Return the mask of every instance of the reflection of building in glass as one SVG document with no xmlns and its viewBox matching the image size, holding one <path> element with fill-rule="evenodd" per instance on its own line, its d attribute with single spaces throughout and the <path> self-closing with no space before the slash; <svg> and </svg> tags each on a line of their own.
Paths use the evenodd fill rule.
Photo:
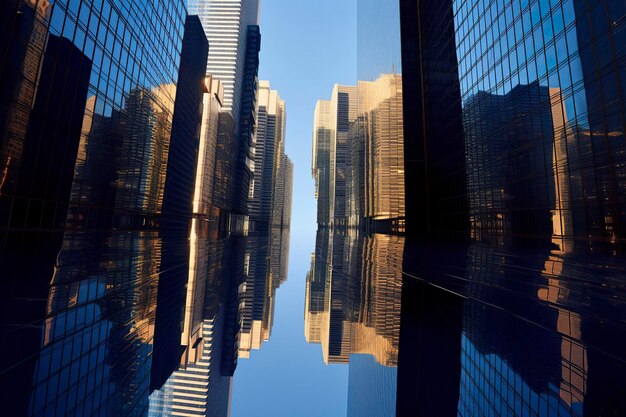
<svg viewBox="0 0 626 417">
<path fill-rule="evenodd" d="M 222 371 L 222 359 L 226 328 L 229 324 L 226 318 L 227 290 L 233 277 L 232 270 L 233 239 L 220 240 L 216 241 L 211 239 L 208 222 L 201 222 L 194 219 L 190 242 L 190 268 L 187 289 L 183 329 L 180 342 L 184 349 L 179 368 L 173 372 L 163 387 L 150 396 L 150 416 L 186 416 L 203 415 L 228 416 L 232 383 L 232 375 Z"/>
<path fill-rule="evenodd" d="M 305 310 L 305 333 L 308 343 L 321 343 L 325 363 L 348 363 L 351 354 L 365 354 L 373 356 L 379 364 L 389 367 L 397 366 L 400 320 L 400 305 L 402 258 L 404 237 L 377 234 L 363 238 L 341 231 L 330 232 L 323 228 L 318 232 L 316 252 L 312 262 L 311 270 L 307 276 Z"/>
<path fill-rule="evenodd" d="M 465 304 L 462 343 L 459 415 L 466 416 L 497 414 L 508 415 L 548 415 L 579 416 L 583 415 L 587 375 L 589 364 L 582 336 L 580 315 L 565 306 L 569 304 L 580 306 L 577 302 L 578 292 L 569 290 L 565 282 L 560 282 L 560 275 L 564 272 L 566 281 L 580 274 L 574 269 L 566 271 L 569 261 L 555 252 L 545 261 L 541 253 L 528 253 L 523 258 L 514 253 L 502 253 L 489 246 L 475 244 L 469 248 L 468 289 L 472 297 Z M 504 314 L 475 300 L 498 303 L 510 311 Z M 497 282 L 508 282 L 506 294 L 492 286 Z M 528 302 L 526 298 L 535 296 L 535 302 Z M 555 308 L 546 308 L 544 302 L 552 304 Z M 545 283 L 536 288 L 533 283 Z M 521 316 L 527 324 L 518 322 Z"/>
<path fill-rule="evenodd" d="M 126 102 L 125 113 L 128 117 L 123 120 L 122 137 L 116 186 L 116 209 L 122 212 L 138 213 L 155 213 L 160 212 L 162 204 L 171 129 L 171 119 L 173 111 L 173 99 L 175 95 L 175 85 L 159 86 L 155 91 L 144 88 L 135 89 L 130 92 Z"/>
<path fill-rule="evenodd" d="M 361 280 L 359 290 L 360 296 L 355 311 L 356 315 L 352 333 L 353 346 L 352 353 L 371 354 L 382 366 L 397 366 L 398 360 L 398 344 L 399 340 L 402 260 L 404 245 L 404 237 L 377 234 L 365 239 L 363 250 Z"/>
<path fill-rule="evenodd" d="M 35 385 L 29 414 L 35 416 L 46 414 L 71 415 L 79 411 L 89 414 L 121 414 L 138 415 L 146 409 L 150 386 L 151 356 L 155 322 L 156 301 L 161 255 L 160 239 L 152 232 L 117 233 L 102 241 L 96 236 L 67 234 L 51 284 L 42 345 L 37 365 Z"/>
<path fill-rule="evenodd" d="M 287 278 L 286 274 L 288 269 L 289 252 L 287 248 L 289 233 L 288 229 L 282 228 L 272 228 L 268 234 L 264 232 L 252 235 L 246 238 L 245 260 L 244 267 L 244 280 L 239 287 L 239 318 L 241 325 L 238 342 L 239 358 L 249 358 L 252 351 L 260 349 L 263 343 L 269 340 L 273 323 L 276 292 L 279 287 Z"/>
<path fill-rule="evenodd" d="M 0 72 L 0 110 L 2 114 L 0 121 L 0 211 L 4 227 L 9 212 L 5 205 L 11 205 L 9 200 L 15 192 L 14 188 L 22 161 L 26 136 L 33 103 L 37 94 L 37 85 L 43 63 L 43 56 L 48 35 L 48 22 L 50 15 L 50 3 L 46 0 L 38 1 L 5 1 L 0 8 L 0 24 L 3 28 L 1 33 L 0 53 L 6 60 Z"/>
<path fill-rule="evenodd" d="M 47 39 L 46 54 L 42 61 L 37 92 L 30 115 L 26 140 L 21 147 L 20 168 L 14 190 L 16 198 L 13 202 L 10 218 L 10 227 L 35 230 L 46 233 L 62 230 L 65 224 L 71 191 L 71 184 L 81 136 L 81 127 L 86 101 L 88 84 L 92 63 L 78 48 L 65 38 L 49 35 Z M 67 95 L 66 90 L 73 90 L 77 96 Z"/>
<path fill-rule="evenodd" d="M 503 96 L 480 92 L 468 99 L 464 108 L 464 126 L 466 142 L 467 167 L 471 230 L 474 239 L 499 244 L 509 244 L 531 239 L 543 239 L 544 244 L 549 242 L 552 232 L 550 215 L 555 203 L 554 193 L 555 187 L 552 167 L 554 143 L 550 97 L 550 90 L 535 83 L 527 86 L 519 85 Z"/>
<path fill-rule="evenodd" d="M 181 60 L 176 88 L 176 97 L 172 122 L 172 130 L 167 163 L 167 175 L 164 188 L 163 207 L 159 221 L 159 226 L 164 256 L 162 260 L 158 291 L 151 379 L 151 389 L 159 389 L 179 366 L 181 345 L 180 338 L 182 327 L 180 316 L 185 304 L 185 289 L 190 271 L 189 240 L 192 219 L 197 165 L 200 164 L 199 155 L 202 115 L 201 110 L 205 87 L 201 80 L 205 78 L 208 42 L 197 16 L 186 16 L 181 55 Z"/>
<path fill-rule="evenodd" d="M 3 158 L 3 187 L 0 214 L 2 225 L 13 227 L 3 231 L 1 260 L 3 272 L 20 269 L 7 260 L 9 256 L 20 262 L 39 261 L 37 268 L 21 266 L 25 273 L 2 294 L 10 299 L 16 311 L 28 311 L 29 326 L 42 336 L 35 337 L 18 326 L 8 349 L 20 379 L 6 374 L 21 394 L 5 411 L 12 415 L 73 415 L 77 409 L 86 415 L 140 415 L 145 411 L 150 390 L 155 329 L 159 327 L 156 319 L 157 291 L 163 258 L 173 254 L 162 247 L 162 236 L 155 229 L 163 209 L 170 151 L 175 165 L 181 155 L 170 149 L 176 87 L 180 67 L 183 25 L 186 14 L 183 1 L 145 5 L 107 1 L 86 2 L 4 1 L 0 7 L 0 54 L 4 57 L 0 69 L 2 155 L 6 155 L 7 145 L 12 140 L 10 160 Z M 19 309 L 19 299 L 48 299 L 47 308 Z M 172 194 L 170 202 L 190 200 L 183 195 L 193 187 L 189 182 Z M 18 139 L 15 131 L 8 136 L 4 123 L 23 131 L 24 139 Z M 13 212 L 6 212 L 4 202 L 10 200 Z M 189 145 L 184 136 L 172 143 Z M 170 170 L 172 181 L 182 172 Z"/>
<path fill-rule="evenodd" d="M 562 370 L 561 382 L 559 387 L 561 399 L 570 407 L 579 407 L 584 401 L 584 397 L 586 392 L 588 360 L 587 355 L 587 348 L 580 341 L 582 337 L 582 320 L 580 314 L 566 308 L 558 307 L 557 330 L 562 336 L 561 346 Z M 538 298 L 556 305 L 570 302 L 571 293 L 567 286 L 567 281 L 564 282 L 559 278 L 567 264 L 566 253 L 559 251 L 552 251 L 545 264 L 543 274 L 548 282 L 546 286 L 538 290 Z"/>
<path fill-rule="evenodd" d="M 461 97 L 464 103 L 463 114 L 470 199 L 474 232 L 482 239 L 489 230 L 510 229 L 509 243 L 531 238 L 548 241 L 553 233 L 563 248 L 614 250 L 622 247 L 626 211 L 624 166 L 625 159 L 623 104 L 626 98 L 619 86 L 621 60 L 626 52 L 619 47 L 626 39 L 623 24 L 624 6 L 602 1 L 589 8 L 583 1 L 558 2 L 552 7 L 539 1 L 524 8 L 512 1 L 497 7 L 496 16 L 498 23 L 493 38 L 482 43 L 485 5 L 479 5 L 472 11 L 461 2 L 448 5 L 454 18 Z M 530 43 L 526 34 L 531 33 L 534 41 Z M 512 166 L 512 171 L 506 172 L 505 164 Z M 597 17 L 597 25 L 589 23 Z"/>
</svg>

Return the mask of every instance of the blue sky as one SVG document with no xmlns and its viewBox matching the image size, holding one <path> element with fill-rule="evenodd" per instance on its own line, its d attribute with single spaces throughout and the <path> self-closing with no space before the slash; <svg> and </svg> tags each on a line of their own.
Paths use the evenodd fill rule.
<svg viewBox="0 0 626 417">
<path fill-rule="evenodd" d="M 318 99 L 329 99 L 334 83 L 351 84 L 356 83 L 356 0 L 262 0 L 261 15 L 262 48 L 260 62 L 260 78 L 270 80 L 272 89 L 277 89 L 287 105 L 287 153 L 295 163 L 293 211 L 289 274 L 288 281 L 278 289 L 274 324 L 270 341 L 262 346 L 262 350 L 252 352 L 250 360 L 240 360 L 235 377 L 232 406 L 232 417 L 342 417 L 346 416 L 348 366 L 324 366 L 320 345 L 306 345 L 303 324 L 305 278 L 310 266 L 310 255 L 314 251 L 316 224 L 316 202 L 313 195 L 314 185 L 311 176 L 311 143 L 314 107 Z"/>
</svg>

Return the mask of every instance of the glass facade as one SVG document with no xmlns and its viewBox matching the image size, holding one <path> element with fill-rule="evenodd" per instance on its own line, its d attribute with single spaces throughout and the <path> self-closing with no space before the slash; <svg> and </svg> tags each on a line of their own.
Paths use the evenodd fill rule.
<svg viewBox="0 0 626 417">
<path fill-rule="evenodd" d="M 158 219 L 165 210 L 175 211 L 192 184 L 167 193 L 166 180 L 170 159 L 179 163 L 194 146 L 186 141 L 185 132 L 173 130 L 177 86 L 179 75 L 186 12 L 183 2 L 57 1 L 3 1 L 1 19 L 0 73 L 2 96 L 0 211 L 1 245 L 0 264 L 7 286 L 2 295 L 2 328 L 9 342 L 2 346 L 2 382 L 10 381 L 16 395 L 4 411 L 12 415 L 142 415 L 147 408 L 154 354 L 159 346 L 154 335 L 169 326 L 157 320 L 156 308 L 160 274 L 169 257 L 179 255 L 169 245 L 172 235 L 158 234 Z M 183 172 L 171 173 L 168 181 L 185 183 Z"/>
<path fill-rule="evenodd" d="M 554 240 L 563 250 L 588 249 L 612 250 L 620 246 L 624 217 L 624 101 L 622 85 L 625 35 L 620 20 L 626 12 L 626 6 L 620 2 L 548 1 L 493 3 L 477 3 L 454 1 L 454 11 L 468 173 L 468 188 L 472 232 L 476 239 L 501 241 L 506 233 L 511 240 Z"/>
<path fill-rule="evenodd" d="M 267 81 L 259 81 L 261 37 L 258 0 L 59 0 L 4 0 L 0 2 L 0 336 L 0 388 L 3 416 L 229 416 L 239 360 L 257 359 L 286 404 L 312 413 L 287 390 L 300 389 L 312 402 L 327 402 L 312 390 L 322 387 L 305 353 L 291 361 L 294 344 L 282 335 L 279 344 L 275 326 L 296 303 L 277 304 L 279 290 L 304 287 L 304 336 L 307 343 L 320 345 L 317 366 L 345 372 L 345 415 L 363 417 L 419 416 L 482 417 L 486 416 L 591 417 L 626 415 L 626 314 L 624 306 L 626 207 L 626 3 L 622 0 L 356 0 L 356 77 L 351 85 L 329 84 L 328 100 L 318 100 L 314 115 L 311 170 L 315 183 L 318 228 L 311 256 L 299 227 L 296 250 L 290 251 L 294 165 L 286 153 L 286 103 Z M 305 281 L 288 282 L 290 256 L 303 256 L 296 265 Z M 296 377 L 290 382 L 273 361 L 268 374 L 266 358 L 280 359 Z"/>
</svg>

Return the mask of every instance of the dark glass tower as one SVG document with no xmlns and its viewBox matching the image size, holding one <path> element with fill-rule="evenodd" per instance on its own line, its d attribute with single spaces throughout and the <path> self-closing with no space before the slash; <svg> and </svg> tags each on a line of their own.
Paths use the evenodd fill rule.
<svg viewBox="0 0 626 417">
<path fill-rule="evenodd" d="M 14 393 L 3 410 L 10 415 L 140 415 L 147 409 L 154 342 L 156 299 L 162 263 L 169 255 L 157 231 L 166 203 L 184 200 L 186 186 L 165 194 L 166 177 L 176 163 L 169 164 L 170 147 L 175 158 L 181 158 L 177 140 L 172 144 L 171 137 L 185 13 L 183 1 L 161 3 L 102 1 L 10 1 L 0 5 L 0 166 L 0 267 L 3 273 L 1 328 L 6 340 L 1 349 L 0 378 L 3 393 Z"/>
<path fill-rule="evenodd" d="M 189 266 L 189 238 L 192 214 L 192 202 L 194 195 L 196 180 L 196 170 L 201 128 L 204 84 L 209 46 L 199 18 L 195 16 L 187 16 L 185 24 L 172 125 L 172 129 L 160 227 L 163 241 L 163 251 L 169 255 L 164 258 L 161 266 L 163 270 L 159 282 L 156 312 L 156 321 L 151 379 L 152 389 L 159 389 L 180 363 L 181 349 L 180 336 L 182 331 L 180 318 L 185 305 L 185 289 L 188 280 Z"/>
<path fill-rule="evenodd" d="M 454 236 L 461 239 L 467 233 L 467 204 L 464 144 L 452 5 L 452 1 L 427 2 L 414 0 L 400 0 L 400 17 L 403 85 L 404 136 L 407 227 L 409 233 L 433 238 Z"/>
</svg>

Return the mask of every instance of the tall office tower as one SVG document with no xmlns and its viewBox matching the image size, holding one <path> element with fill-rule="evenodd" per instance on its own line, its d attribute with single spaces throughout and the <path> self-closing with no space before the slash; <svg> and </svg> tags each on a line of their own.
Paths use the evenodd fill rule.
<svg viewBox="0 0 626 417">
<path fill-rule="evenodd" d="M 213 75 L 224 84 L 224 111 L 231 111 L 235 120 L 239 120 L 242 103 L 242 94 L 248 38 L 248 26 L 259 26 L 259 0 L 187 0 L 187 6 L 190 14 L 198 15 L 204 28 L 210 47 L 207 65 L 207 74 Z"/>
<path fill-rule="evenodd" d="M 351 164 L 351 156 L 349 138 L 350 125 L 355 121 L 357 111 L 356 100 L 356 87 L 335 85 L 330 102 L 330 118 L 332 130 L 330 152 L 330 204 L 332 211 L 331 221 L 335 225 L 347 225 L 349 216 L 350 198 L 349 191 Z"/>
<path fill-rule="evenodd" d="M 386 33 L 382 38 L 395 39 L 389 50 L 393 50 L 394 60 L 401 62 L 403 85 L 403 95 L 406 201 L 406 225 L 408 233 L 447 239 L 467 239 L 469 225 L 466 186 L 465 157 L 459 81 L 452 7 L 452 0 L 426 3 L 413 0 L 400 0 L 400 8 L 387 2 L 381 2 L 385 7 L 385 18 L 381 18 L 380 8 L 374 7 L 372 0 L 359 4 L 359 32 L 363 34 L 363 50 L 367 50 L 367 34 L 373 26 Z M 374 60 L 363 60 L 363 62 L 389 62 L 383 55 Z M 368 48 L 375 54 L 382 49 Z"/>
<path fill-rule="evenodd" d="M 250 184 L 254 175 L 254 143 L 257 120 L 257 104 L 258 82 L 259 58 L 261 38 L 259 26 L 252 25 L 248 27 L 248 35 L 246 47 L 245 62 L 242 92 L 242 104 L 238 127 L 238 136 L 240 149 L 238 174 L 237 181 L 238 188 L 237 203 L 237 212 L 243 214 L 247 214 L 249 202 Z"/>
<path fill-rule="evenodd" d="M 281 198 L 277 194 L 276 186 L 282 167 L 284 151 L 286 111 L 285 103 L 280 97 L 278 92 L 270 89 L 270 83 L 262 80 L 259 85 L 257 116 L 258 125 L 254 148 L 254 177 L 251 184 L 250 191 L 249 211 L 251 219 L 269 226 L 273 221 L 272 210 L 276 205 L 276 199 Z"/>
<path fill-rule="evenodd" d="M 479 31 L 486 18 L 473 16 L 483 12 L 485 6 L 463 2 L 448 5 L 448 14 L 454 16 L 461 95 L 464 103 L 477 103 L 487 94 L 508 97 L 511 103 L 498 112 L 505 117 L 499 130 L 507 133 L 498 142 L 507 141 L 507 154 L 521 165 L 503 192 L 507 204 L 496 217 L 504 221 L 501 226 L 518 241 L 521 236 L 536 243 L 552 239 L 566 250 L 581 249 L 623 251 L 626 230 L 626 178 L 621 174 L 626 164 L 624 108 L 626 97 L 623 88 L 623 61 L 626 55 L 625 6 L 623 2 L 601 1 L 592 4 L 582 1 L 563 1 L 550 5 L 537 2 L 524 7 L 513 2 L 489 6 L 489 13 L 503 24 L 498 26 L 497 37 L 509 37 L 505 44 L 492 39 L 482 44 L 471 37 L 483 35 Z M 495 175 L 495 170 L 502 170 L 507 163 L 499 152 L 491 146 L 482 150 L 478 161 L 473 153 L 467 155 L 467 163 L 472 169 L 469 191 L 487 185 L 487 195 L 494 196 L 494 206 L 502 189 L 497 183 L 503 174 Z M 493 142 L 493 116 L 475 112 L 476 105 L 463 107 L 463 121 L 466 145 Z M 472 229 L 491 227 L 472 215 Z M 525 40 L 525 34 L 533 32 L 535 43 L 526 43 L 523 49 L 517 45 Z M 521 207 L 528 217 L 514 220 Z M 509 12 L 522 17 L 515 24 Z M 478 202 L 470 200 L 473 213 Z M 479 203 L 484 206 L 493 202 L 489 199 Z M 493 57 L 493 64 L 481 67 Z"/>
<path fill-rule="evenodd" d="M 316 105 L 314 117 L 314 125 L 312 143 L 312 175 L 315 180 L 315 196 L 317 200 L 317 225 L 331 226 L 330 187 L 330 156 L 331 136 L 332 132 L 330 120 L 330 102 L 326 100 L 319 100 Z"/>
<path fill-rule="evenodd" d="M 0 144 L 1 150 L 0 211 L 0 268 L 8 285 L 0 296 L 5 307 L 1 327 L 9 342 L 2 344 L 0 358 L 11 358 L 12 366 L 0 361 L 2 385 L 8 380 L 16 393 L 4 411 L 11 415 L 72 415 L 79 412 L 86 415 L 134 415 L 146 409 L 149 394 L 156 312 L 156 296 L 164 253 L 157 229 L 163 208 L 182 41 L 186 13 L 183 1 L 143 4 L 107 0 L 96 3 L 87 1 L 61 2 L 10 0 L 0 5 L 0 89 Z M 47 361 L 62 352 L 63 361 Z"/>
<path fill-rule="evenodd" d="M 184 294 L 189 272 L 189 238 L 193 212 L 192 207 L 196 178 L 198 151 L 201 145 L 200 130 L 203 115 L 201 109 L 205 86 L 199 81 L 204 80 L 206 69 L 206 57 L 208 53 L 208 43 L 200 22 L 197 16 L 187 15 L 181 53 L 181 61 L 178 77 L 167 168 L 167 176 L 164 189 L 163 208 L 159 224 L 161 231 L 163 258 L 161 265 L 163 270 L 159 281 L 157 301 L 151 383 L 153 389 L 160 388 L 180 363 L 180 335 L 182 331 L 180 317 L 185 304 Z"/>
<path fill-rule="evenodd" d="M 259 0 L 187 0 L 188 7 L 190 14 L 197 14 L 201 20 L 210 45 L 210 49 L 207 66 L 207 74 L 211 74 L 224 85 L 224 96 L 223 111 L 230 113 L 233 119 L 234 132 L 230 133 L 237 139 L 238 144 L 234 188 L 231 192 L 230 205 L 233 213 L 247 215 L 249 187 L 252 175 L 253 156 L 251 152 L 255 129 L 256 94 L 257 90 L 260 43 L 259 17 L 260 7 Z M 229 122 L 222 127 L 229 128 Z"/>
<path fill-rule="evenodd" d="M 316 196 L 318 200 L 318 224 L 329 226 L 338 225 L 347 225 L 350 212 L 350 180 L 351 148 L 349 144 L 349 134 L 350 128 L 356 117 L 356 87 L 335 85 L 329 101 L 320 100 L 317 104 L 314 117 L 313 148 L 313 175 L 316 180 Z"/>
</svg>

